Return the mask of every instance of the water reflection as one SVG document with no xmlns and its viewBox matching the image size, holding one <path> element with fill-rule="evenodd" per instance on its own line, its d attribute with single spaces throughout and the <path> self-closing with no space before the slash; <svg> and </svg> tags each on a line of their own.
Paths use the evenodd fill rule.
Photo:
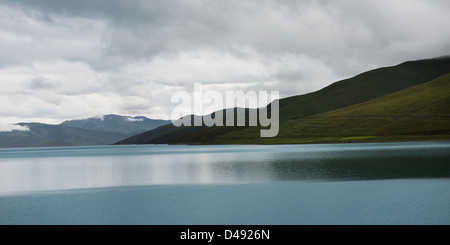
<svg viewBox="0 0 450 245">
<path fill-rule="evenodd" d="M 206 184 L 312 180 L 316 181 L 403 178 L 450 178 L 450 142 L 429 142 L 423 143 L 356 144 L 265 146 L 123 146 L 8 149 L 0 150 L 0 192 L 70 189 L 119 186 L 166 184 Z"/>
</svg>

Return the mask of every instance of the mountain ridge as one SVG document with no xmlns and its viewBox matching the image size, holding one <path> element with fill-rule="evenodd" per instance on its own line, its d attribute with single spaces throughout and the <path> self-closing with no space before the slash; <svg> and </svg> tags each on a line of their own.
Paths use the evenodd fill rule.
<svg viewBox="0 0 450 245">
<path fill-rule="evenodd" d="M 233 132 L 227 135 L 223 135 L 216 138 L 214 143 L 223 143 L 232 141 L 239 137 L 243 140 L 249 140 L 262 143 L 320 143 L 353 142 L 394 141 L 403 141 L 432 139 L 437 140 L 450 139 L 450 72 L 426 83 L 415 86 L 365 102 L 300 119 L 293 119 L 281 123 L 279 135 L 272 139 L 262 139 L 254 137 L 256 128 L 248 128 L 238 132 Z"/>
<path fill-rule="evenodd" d="M 55 146 L 75 146 L 98 145 L 103 145 L 112 144 L 122 139 L 133 135 L 171 122 L 167 120 L 151 119 L 141 116 L 135 117 L 123 116 L 112 114 L 101 117 L 92 117 L 83 119 L 67 120 L 59 124 L 47 124 L 35 122 L 29 123 L 20 122 L 16 124 L 30 129 L 25 131 L 14 130 L 9 132 L 0 132 L 0 147 L 32 147 Z"/>
<path fill-rule="evenodd" d="M 395 66 L 383 67 L 364 72 L 353 77 L 335 82 L 317 91 L 305 94 L 288 97 L 279 100 L 280 128 L 280 132 L 284 122 L 307 119 L 312 116 L 327 112 L 370 101 L 377 98 L 401 91 L 408 88 L 428 82 L 450 72 L 450 56 L 436 58 L 412 61 L 406 61 Z M 116 144 L 196 144 L 219 143 L 227 143 L 226 141 L 217 141 L 216 139 L 228 134 L 234 134 L 235 138 L 228 143 L 244 143 L 249 139 L 239 138 L 239 134 L 244 130 L 253 131 L 254 139 L 247 142 L 250 143 L 257 143 L 266 142 L 283 143 L 273 139 L 260 139 L 258 132 L 261 127 L 183 127 L 177 128 L 172 125 L 166 125 L 162 127 L 154 129 L 117 142 Z M 284 127 L 292 127 L 292 125 L 284 125 Z"/>
</svg>

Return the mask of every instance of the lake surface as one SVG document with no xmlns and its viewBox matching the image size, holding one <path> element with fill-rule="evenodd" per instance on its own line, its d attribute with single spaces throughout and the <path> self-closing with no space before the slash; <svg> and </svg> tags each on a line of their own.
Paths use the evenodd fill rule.
<svg viewBox="0 0 450 245">
<path fill-rule="evenodd" d="M 239 225 L 266 224 L 270 225 L 299 224 L 450 224 L 450 142 L 410 142 L 404 143 L 286 145 L 261 146 L 257 145 L 198 146 L 166 145 L 112 146 L 33 148 L 0 149 L 0 224 L 136 224 Z"/>
</svg>

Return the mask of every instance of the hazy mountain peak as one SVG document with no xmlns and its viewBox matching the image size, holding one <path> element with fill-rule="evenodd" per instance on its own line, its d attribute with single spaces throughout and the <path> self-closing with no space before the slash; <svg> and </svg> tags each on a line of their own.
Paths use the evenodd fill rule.
<svg viewBox="0 0 450 245">
<path fill-rule="evenodd" d="M 111 144 L 121 139 L 161 126 L 171 122 L 164 120 L 155 120 L 142 116 L 133 117 L 110 114 L 108 115 L 99 115 L 84 119 L 68 120 L 58 125 L 52 125 L 40 123 L 19 123 L 12 127 L 5 127 L 5 132 L 0 132 L 0 147 L 19 147 L 42 146 L 58 146 L 81 145 L 98 145 Z"/>
</svg>

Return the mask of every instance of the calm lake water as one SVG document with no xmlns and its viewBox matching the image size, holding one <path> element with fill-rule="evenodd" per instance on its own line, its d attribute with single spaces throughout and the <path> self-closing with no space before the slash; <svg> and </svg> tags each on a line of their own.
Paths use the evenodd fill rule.
<svg viewBox="0 0 450 245">
<path fill-rule="evenodd" d="M 412 142 L 408 143 L 337 144 L 256 146 L 242 145 L 217 146 L 147 145 L 0 149 L 0 224 L 175 224 L 202 225 L 219 224 L 230 225 L 267 224 L 271 225 L 300 224 L 450 224 L 450 142 Z"/>
</svg>

